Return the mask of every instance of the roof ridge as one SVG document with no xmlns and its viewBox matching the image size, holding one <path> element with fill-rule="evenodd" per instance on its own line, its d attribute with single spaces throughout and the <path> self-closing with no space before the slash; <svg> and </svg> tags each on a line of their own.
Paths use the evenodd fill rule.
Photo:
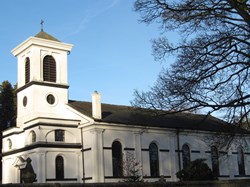
<svg viewBox="0 0 250 187">
<path fill-rule="evenodd" d="M 103 105 L 115 106 L 126 107 L 131 108 L 135 108 L 135 107 L 127 105 L 120 105 L 116 104 L 104 103 L 100 103 Z M 68 99 L 69 103 L 76 102 L 89 103 L 93 103 L 90 101 L 85 101 L 73 100 L 69 99 L 69 101 Z"/>
</svg>

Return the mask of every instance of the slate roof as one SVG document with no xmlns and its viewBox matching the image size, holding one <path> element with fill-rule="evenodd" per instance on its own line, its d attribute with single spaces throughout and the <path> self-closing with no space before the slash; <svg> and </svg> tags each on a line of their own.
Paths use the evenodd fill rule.
<svg viewBox="0 0 250 187">
<path fill-rule="evenodd" d="M 47 33 L 43 31 L 40 31 L 39 33 L 35 35 L 35 37 L 49 40 L 60 42 L 59 40 Z"/>
<path fill-rule="evenodd" d="M 210 115 L 205 115 L 186 113 L 179 113 L 162 115 L 158 115 L 153 111 L 146 110 L 140 109 L 136 109 L 132 107 L 106 104 L 102 104 L 102 119 L 95 121 L 111 123 L 122 124 L 130 126 L 156 127 L 175 129 L 196 130 L 219 132 L 242 132 L 247 133 L 247 131 L 238 128 Z M 69 101 L 69 105 L 81 113 L 88 116 L 92 118 L 92 102 L 73 101 Z"/>
</svg>

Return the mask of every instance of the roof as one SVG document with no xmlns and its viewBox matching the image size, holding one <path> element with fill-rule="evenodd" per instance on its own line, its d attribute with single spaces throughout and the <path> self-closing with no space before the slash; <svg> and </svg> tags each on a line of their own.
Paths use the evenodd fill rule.
<svg viewBox="0 0 250 187">
<path fill-rule="evenodd" d="M 60 42 L 59 40 L 47 33 L 43 31 L 40 31 L 39 33 L 35 35 L 35 37 L 49 40 Z"/>
<path fill-rule="evenodd" d="M 141 109 L 137 109 L 133 107 L 127 106 L 123 106 L 106 104 L 102 104 L 102 119 L 94 120 L 101 122 L 113 123 L 122 124 L 130 126 L 156 127 L 165 128 L 178 129 L 193 130 L 197 130 L 219 132 L 247 132 L 210 115 L 206 115 L 187 113 L 172 113 L 161 115 L 157 115 L 156 111 Z M 92 118 L 92 102 L 74 101 L 69 101 L 69 105 L 81 113 L 88 116 Z"/>
</svg>

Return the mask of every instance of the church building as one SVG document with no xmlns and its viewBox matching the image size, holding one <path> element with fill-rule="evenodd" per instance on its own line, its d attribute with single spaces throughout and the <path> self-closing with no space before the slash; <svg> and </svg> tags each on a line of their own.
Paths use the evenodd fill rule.
<svg viewBox="0 0 250 187">
<path fill-rule="evenodd" d="M 234 143 L 227 150 L 221 149 L 219 145 L 211 142 L 220 136 L 234 133 L 236 137 L 241 134 L 225 122 L 211 116 L 187 113 L 181 113 L 158 116 L 152 111 L 136 109 L 132 107 L 106 104 L 101 103 L 101 95 L 95 90 L 92 95 L 92 102 L 77 101 L 69 100 L 68 95 L 69 84 L 68 79 L 68 57 L 73 45 L 62 42 L 42 30 L 35 37 L 30 37 L 12 50 L 12 54 L 17 58 L 17 67 L 18 71 L 17 82 L 17 115 L 16 126 L 3 132 L 2 169 L 2 183 L 23 183 L 27 175 L 27 170 L 33 174 L 33 181 L 37 183 L 53 183 L 57 182 L 74 183 L 113 182 L 122 181 L 126 173 L 125 166 L 127 158 L 132 155 L 133 159 L 128 162 L 137 162 L 141 164 L 140 174 L 145 181 L 158 181 L 161 177 L 168 181 L 179 181 L 175 174 L 191 161 L 200 158 L 204 158 L 216 177 L 220 179 L 241 179 L 250 178 L 250 163 L 249 134 L 245 139 L 245 145 Z"/>
</svg>

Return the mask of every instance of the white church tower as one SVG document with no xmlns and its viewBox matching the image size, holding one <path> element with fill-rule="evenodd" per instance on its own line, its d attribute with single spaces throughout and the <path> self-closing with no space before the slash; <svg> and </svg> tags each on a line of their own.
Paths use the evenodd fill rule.
<svg viewBox="0 0 250 187">
<path fill-rule="evenodd" d="M 30 161 L 34 172 L 34 182 L 42 183 L 51 182 L 82 182 L 82 173 L 81 136 L 81 132 L 78 126 L 92 119 L 85 120 L 84 116 L 72 108 L 68 104 L 68 90 L 67 59 L 73 45 L 61 42 L 42 30 L 36 36 L 30 37 L 12 50 L 13 55 L 17 57 L 18 74 L 17 83 L 17 120 L 16 127 L 8 129 L 3 132 L 2 167 L 3 172 L 2 183 L 23 183 L 26 176 L 25 172 Z"/>
<path fill-rule="evenodd" d="M 47 118 L 60 119 L 64 118 L 64 113 L 62 110 L 62 105 L 68 104 L 68 90 L 67 65 L 67 58 L 73 45 L 64 43 L 63 43 L 45 32 L 41 31 L 34 37 L 29 38 L 12 50 L 13 55 L 17 57 L 18 61 L 18 73 L 17 106 L 17 127 L 21 126 L 35 120 L 40 122 Z"/>
</svg>

